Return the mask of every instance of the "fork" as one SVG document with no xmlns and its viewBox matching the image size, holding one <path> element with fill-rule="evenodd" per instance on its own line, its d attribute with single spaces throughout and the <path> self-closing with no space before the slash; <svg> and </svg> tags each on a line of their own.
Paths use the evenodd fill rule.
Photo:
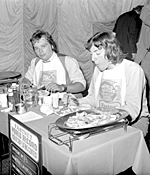
<svg viewBox="0 0 150 175">
<path fill-rule="evenodd" d="M 70 97 L 70 101 L 71 100 L 78 106 L 79 106 L 79 102 L 76 98 L 72 97 Z"/>
</svg>

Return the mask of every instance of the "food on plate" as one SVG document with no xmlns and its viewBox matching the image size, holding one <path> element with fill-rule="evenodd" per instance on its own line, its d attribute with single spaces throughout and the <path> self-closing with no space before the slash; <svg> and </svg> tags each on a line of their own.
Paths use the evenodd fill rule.
<svg viewBox="0 0 150 175">
<path fill-rule="evenodd" d="M 116 121 L 114 120 L 118 119 L 119 115 L 117 114 L 113 114 L 108 112 L 94 113 L 95 112 L 88 113 L 84 111 L 82 112 L 76 112 L 76 114 L 72 116 L 71 115 L 65 123 L 65 125 L 71 128 L 84 128 L 96 126 L 105 124 L 111 122 Z"/>
<path fill-rule="evenodd" d="M 75 106 L 71 106 L 65 107 L 66 106 L 62 106 L 60 107 L 59 108 L 55 110 L 55 114 L 60 115 L 58 116 L 63 116 L 77 111 L 80 109 Z"/>
</svg>

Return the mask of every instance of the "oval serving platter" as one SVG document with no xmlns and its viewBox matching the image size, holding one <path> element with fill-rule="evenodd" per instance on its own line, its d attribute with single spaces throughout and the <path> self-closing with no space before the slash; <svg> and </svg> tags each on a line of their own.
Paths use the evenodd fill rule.
<svg viewBox="0 0 150 175">
<path fill-rule="evenodd" d="M 94 130 L 110 126 L 116 125 L 118 123 L 124 118 L 128 116 L 127 112 L 124 110 L 122 110 L 118 109 L 117 112 L 111 113 L 112 115 L 116 115 L 115 114 L 120 116 L 120 117 L 113 121 L 108 122 L 108 123 L 96 125 L 97 126 L 91 126 L 87 125 L 86 127 L 86 125 L 83 127 L 76 128 L 70 127 L 65 124 L 69 117 L 75 116 L 76 114 L 76 112 L 74 112 L 70 114 L 68 114 L 58 119 L 57 119 L 55 123 L 58 128 L 63 131 L 68 132 L 75 132 L 80 131 L 78 132 L 83 132 L 87 131 L 86 132 L 92 129 L 93 130 Z M 94 114 L 92 115 L 96 114 L 98 115 L 101 113 L 96 113 L 92 110 L 81 110 L 77 112 L 79 113 L 86 112 L 88 114 Z"/>
</svg>

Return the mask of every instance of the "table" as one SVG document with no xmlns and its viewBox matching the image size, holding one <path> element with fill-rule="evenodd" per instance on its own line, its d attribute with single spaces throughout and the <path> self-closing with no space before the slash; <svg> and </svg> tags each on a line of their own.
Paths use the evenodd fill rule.
<svg viewBox="0 0 150 175">
<path fill-rule="evenodd" d="M 71 153 L 66 145 L 59 146 L 48 139 L 48 125 L 55 122 L 59 117 L 55 114 L 47 116 L 40 113 L 39 107 L 36 107 L 31 110 L 43 116 L 44 118 L 24 123 L 30 127 L 37 132 L 42 135 L 42 144 L 43 160 L 43 164 L 47 169 L 50 172 L 54 175 L 78 175 L 84 174 L 88 175 L 103 174 L 117 174 L 123 171 L 132 166 L 133 171 L 137 174 L 143 174 L 145 175 L 150 173 L 150 155 L 142 133 L 141 131 L 135 128 L 129 126 L 126 133 L 123 128 L 118 129 L 100 134 L 95 135 L 86 139 L 80 140 L 73 142 L 73 149 Z M 8 118 L 7 114 L 0 112 L 0 132 L 8 136 Z"/>
</svg>

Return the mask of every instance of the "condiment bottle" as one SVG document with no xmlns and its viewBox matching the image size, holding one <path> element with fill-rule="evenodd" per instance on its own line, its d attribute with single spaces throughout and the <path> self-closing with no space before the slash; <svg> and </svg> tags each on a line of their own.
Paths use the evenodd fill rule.
<svg viewBox="0 0 150 175">
<path fill-rule="evenodd" d="M 15 101 L 13 93 L 13 91 L 10 87 L 10 89 L 8 89 L 7 100 L 8 104 L 8 108 L 10 108 L 10 111 L 13 112 L 15 108 Z"/>
<path fill-rule="evenodd" d="M 20 103 L 20 94 L 16 83 L 12 83 L 11 89 L 13 90 L 13 94 L 15 102 L 15 104 Z"/>
</svg>

